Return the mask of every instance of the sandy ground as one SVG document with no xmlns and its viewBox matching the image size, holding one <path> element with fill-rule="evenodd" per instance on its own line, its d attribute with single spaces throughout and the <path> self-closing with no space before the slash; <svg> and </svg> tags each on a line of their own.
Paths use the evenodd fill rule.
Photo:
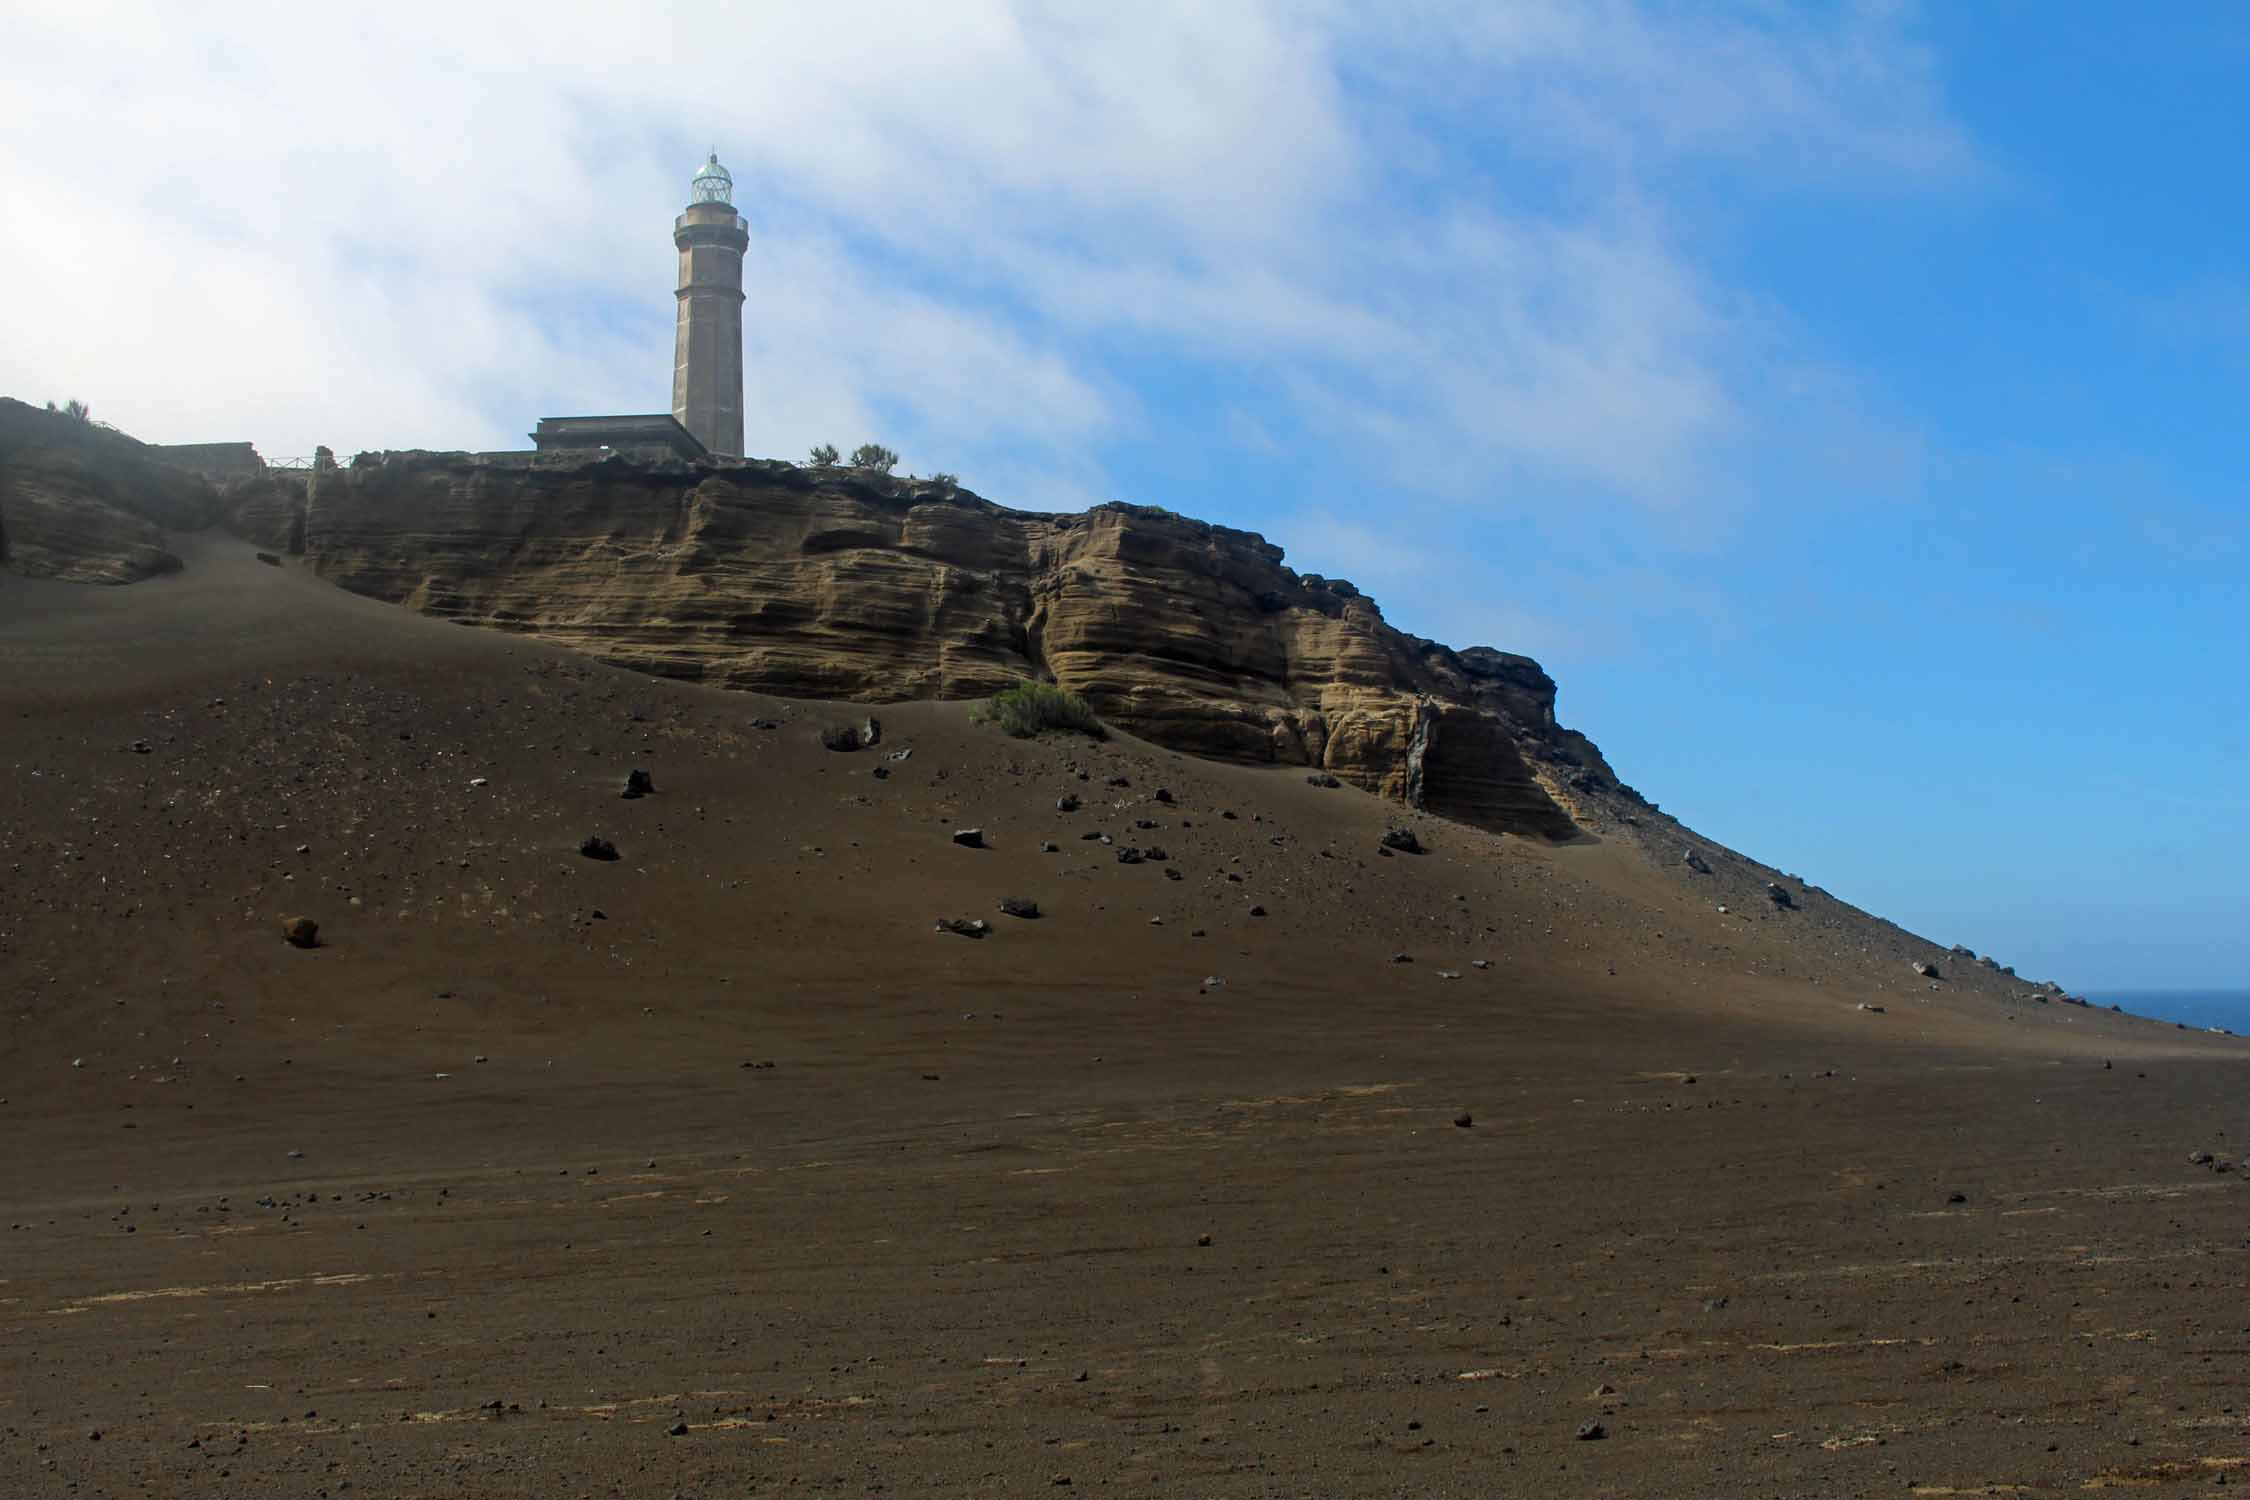
<svg viewBox="0 0 2250 1500">
<path fill-rule="evenodd" d="M 0 581 L 0 1133 L 0 1495 L 604 1495 L 1165 1493 L 1189 1495 L 2051 1495 L 2250 1484 L 2250 1172 L 2225 1171 L 2250 1137 L 2250 1044 L 1948 982 L 1933 990 L 1847 926 L 1713 909 L 1685 878 L 1608 843 L 1552 848 L 1422 820 L 1423 857 L 1376 853 L 1395 808 L 1285 772 L 1210 766 L 1129 742 L 1000 740 L 955 704 L 880 707 L 881 745 L 839 755 L 817 737 L 860 711 L 714 693 L 354 599 L 232 543 L 182 539 L 187 573 L 122 590 Z M 281 917 L 317 918 L 322 946 L 287 947 Z M 936 916 L 988 919 L 981 941 L 933 932 Z M 657 795 L 619 799 L 628 767 L 651 770 Z M 1036 921 L 1000 915 L 1001 896 L 1036 899 Z M 577 853 L 589 833 L 615 841 L 615 863 Z"/>
</svg>

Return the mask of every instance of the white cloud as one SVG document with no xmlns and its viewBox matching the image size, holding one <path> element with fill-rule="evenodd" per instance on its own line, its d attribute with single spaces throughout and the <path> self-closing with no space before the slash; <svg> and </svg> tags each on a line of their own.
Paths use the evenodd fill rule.
<svg viewBox="0 0 2250 1500">
<path fill-rule="evenodd" d="M 1104 492 L 1103 444 L 1148 436 L 1142 401 L 1112 359 L 1185 360 L 1260 395 L 1214 417 L 1220 441 L 1293 429 L 1345 456 L 1363 479 L 1481 506 L 1542 489 L 1659 512 L 1745 490 L 1744 451 L 1806 427 L 1797 387 L 1839 432 L 1869 430 L 1849 385 L 1773 310 L 1731 291 L 1678 230 L 1667 176 L 1702 169 L 1811 190 L 1928 179 L 1967 162 L 1904 21 L 1879 6 L 1820 20 L 1760 5 L 1697 19 L 1621 1 L 1358 5 L 1155 0 L 1120 11 L 1035 3 L 682 5 L 609 16 L 548 5 L 178 6 L 151 2 L 0 19 L 0 184 L 13 232 L 0 241 L 0 283 L 12 291 L 0 390 L 32 398 L 81 394 L 117 423 L 156 440 L 250 436 L 272 453 L 382 446 L 515 446 L 533 417 L 565 410 L 660 410 L 668 401 L 672 257 L 666 234 L 694 160 L 714 142 L 735 168 L 751 230 L 749 431 L 763 453 L 882 436 L 919 469 L 951 468 L 1001 499 L 1053 505 Z"/>
</svg>

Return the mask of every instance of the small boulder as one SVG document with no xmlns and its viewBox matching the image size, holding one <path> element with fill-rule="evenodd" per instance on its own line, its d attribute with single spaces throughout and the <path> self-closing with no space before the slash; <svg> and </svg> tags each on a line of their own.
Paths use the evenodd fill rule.
<svg viewBox="0 0 2250 1500">
<path fill-rule="evenodd" d="M 980 849 L 986 847 L 981 828 L 970 827 L 955 830 L 951 836 L 951 843 L 965 848 Z"/>
<path fill-rule="evenodd" d="M 281 926 L 285 941 L 298 948 L 308 949 L 318 946 L 319 923 L 302 915 L 282 918 Z"/>
<path fill-rule="evenodd" d="M 277 555 L 259 550 L 254 555 L 257 561 L 263 564 L 276 567 L 281 566 L 281 560 Z"/>
<path fill-rule="evenodd" d="M 619 853 L 614 844 L 605 838 L 595 835 L 590 835 L 579 845 L 579 852 L 585 857 L 601 861 L 613 862 L 620 858 Z"/>
<path fill-rule="evenodd" d="M 1766 893 L 1768 897 L 1777 908 L 1786 910 L 1795 909 L 1794 901 L 1789 891 L 1778 883 L 1768 882 L 1766 886 Z"/>
<path fill-rule="evenodd" d="M 1002 897 L 998 904 L 998 909 L 1004 914 L 1023 919 L 1035 919 L 1042 916 L 1037 901 L 1018 897 Z"/>
<path fill-rule="evenodd" d="M 1116 859 L 1118 863 L 1129 865 L 1141 863 L 1144 857 L 1140 849 L 1133 847 L 1121 847 L 1116 850 Z"/>
<path fill-rule="evenodd" d="M 1682 862 L 1691 870 L 1699 874 L 1711 874 L 1711 868 L 1701 855 L 1693 847 L 1682 849 Z"/>
<path fill-rule="evenodd" d="M 1379 839 L 1379 847 L 1404 853 L 1421 854 L 1425 850 L 1412 830 L 1401 827 L 1394 827 L 1387 830 Z"/>
<path fill-rule="evenodd" d="M 989 923 L 981 919 L 941 918 L 935 920 L 935 931 L 981 940 L 991 929 Z"/>
<path fill-rule="evenodd" d="M 1158 787 L 1153 794 L 1153 800 L 1159 803 L 1170 805 L 1174 803 L 1173 794 L 1166 788 Z"/>
<path fill-rule="evenodd" d="M 1311 774 L 1306 777 L 1307 784 L 1324 789 L 1336 789 L 1341 788 L 1342 782 L 1332 774 L 1324 772 Z"/>
<path fill-rule="evenodd" d="M 637 799 L 655 792 L 653 780 L 649 772 L 641 768 L 631 768 L 628 773 L 621 795 L 625 800 Z"/>
<path fill-rule="evenodd" d="M 1942 976 L 1935 965 L 1918 960 L 1910 962 L 1911 971 L 1922 977 L 1929 979 L 1940 979 Z"/>
<path fill-rule="evenodd" d="M 1056 800 L 1055 807 L 1058 812 L 1069 813 L 1077 811 L 1082 805 L 1080 800 L 1076 795 L 1066 794 Z"/>
<path fill-rule="evenodd" d="M 881 734 L 879 721 L 871 716 L 857 725 L 835 726 L 821 730 L 821 743 L 831 751 L 849 752 L 872 747 L 879 743 Z"/>
</svg>

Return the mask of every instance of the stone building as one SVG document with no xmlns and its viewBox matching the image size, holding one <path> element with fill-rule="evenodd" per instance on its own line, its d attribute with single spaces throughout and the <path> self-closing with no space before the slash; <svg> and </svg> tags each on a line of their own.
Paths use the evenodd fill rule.
<svg viewBox="0 0 2250 1500">
<path fill-rule="evenodd" d="M 738 458 L 744 451 L 742 336 L 743 262 L 748 240 L 746 225 L 732 204 L 733 179 L 713 152 L 692 180 L 691 202 L 675 221 L 674 240 L 680 256 L 672 416 L 713 454 Z"/>
<path fill-rule="evenodd" d="M 690 459 L 706 456 L 708 449 L 669 413 L 623 415 L 554 417 L 541 418 L 531 436 L 537 452 L 582 451 L 618 452 L 648 456 L 662 455 Z"/>
</svg>

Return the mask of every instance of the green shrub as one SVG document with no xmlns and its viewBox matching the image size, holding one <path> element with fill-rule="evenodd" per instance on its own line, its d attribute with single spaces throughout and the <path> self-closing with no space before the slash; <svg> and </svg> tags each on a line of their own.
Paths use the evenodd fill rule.
<svg viewBox="0 0 2250 1500">
<path fill-rule="evenodd" d="M 900 459 L 897 452 L 879 444 L 870 442 L 855 448 L 850 457 L 851 465 L 856 468 L 888 474 Z"/>
<path fill-rule="evenodd" d="M 1106 739 L 1106 730 L 1082 697 L 1048 682 L 1027 681 L 993 696 L 978 712 L 978 719 L 1013 737 L 1031 738 L 1046 730 L 1055 729 L 1084 733 L 1096 739 Z"/>
<path fill-rule="evenodd" d="M 812 447 L 810 451 L 810 461 L 814 466 L 825 467 L 833 466 L 839 462 L 839 450 L 832 444 L 823 443 Z"/>
</svg>

